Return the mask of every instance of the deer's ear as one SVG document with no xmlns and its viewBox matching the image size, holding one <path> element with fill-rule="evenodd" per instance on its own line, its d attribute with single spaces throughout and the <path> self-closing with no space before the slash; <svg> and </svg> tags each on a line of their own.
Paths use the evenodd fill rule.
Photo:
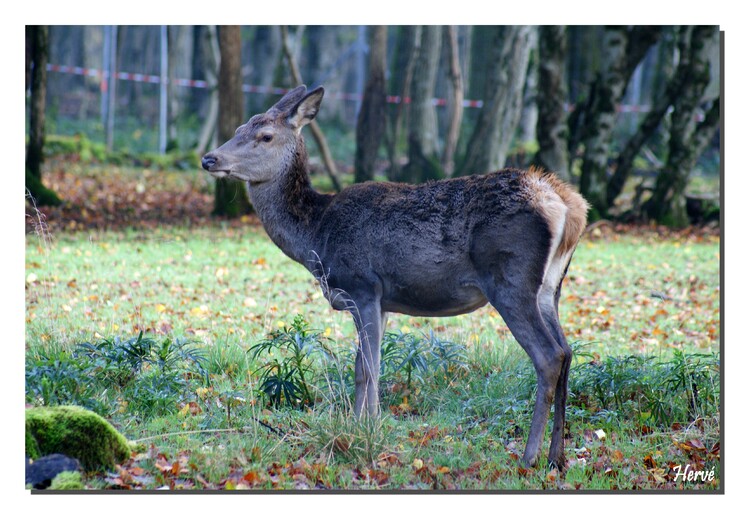
<svg viewBox="0 0 750 520">
<path fill-rule="evenodd" d="M 307 94 L 290 110 L 287 119 L 290 126 L 299 132 L 302 127 L 311 122 L 317 114 L 324 94 L 324 87 L 318 87 Z"/>
<path fill-rule="evenodd" d="M 306 85 L 301 85 L 289 91 L 275 104 L 267 112 L 283 113 L 282 114 L 289 110 L 306 94 L 307 90 Z"/>
</svg>

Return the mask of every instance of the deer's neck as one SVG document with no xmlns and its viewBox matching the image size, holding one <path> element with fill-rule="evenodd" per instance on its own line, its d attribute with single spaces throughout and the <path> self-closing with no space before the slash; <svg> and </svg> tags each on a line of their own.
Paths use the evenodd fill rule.
<svg viewBox="0 0 750 520">
<path fill-rule="evenodd" d="M 316 234 L 321 216 L 333 196 L 318 193 L 312 188 L 307 170 L 308 169 L 307 156 L 304 144 L 300 139 L 290 167 L 277 180 L 258 186 L 248 185 L 250 199 L 269 237 L 285 254 L 294 260 L 305 265 L 315 256 L 311 252 L 317 250 Z"/>
</svg>

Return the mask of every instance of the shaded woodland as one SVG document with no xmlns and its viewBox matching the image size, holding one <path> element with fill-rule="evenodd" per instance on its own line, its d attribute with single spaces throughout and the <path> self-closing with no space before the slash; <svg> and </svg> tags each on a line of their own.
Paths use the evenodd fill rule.
<svg viewBox="0 0 750 520">
<path fill-rule="evenodd" d="M 326 176 L 332 189 L 373 179 L 413 182 L 492 171 L 504 167 L 539 167 L 554 171 L 577 187 L 592 205 L 590 220 L 609 218 L 631 221 L 652 221 L 679 226 L 718 215 L 720 136 L 720 32 L 715 26 L 51 26 L 28 26 L 26 32 L 27 145 L 26 186 L 41 205 L 60 203 L 55 194 L 44 188 L 41 168 L 45 135 L 82 135 L 114 152 L 125 150 L 164 154 L 190 152 L 197 156 L 229 136 L 247 117 L 269 107 L 285 90 L 301 83 L 326 86 L 326 100 L 307 141 L 316 173 Z M 251 211 L 238 187 L 216 182 L 215 213 L 232 217 Z"/>
</svg>

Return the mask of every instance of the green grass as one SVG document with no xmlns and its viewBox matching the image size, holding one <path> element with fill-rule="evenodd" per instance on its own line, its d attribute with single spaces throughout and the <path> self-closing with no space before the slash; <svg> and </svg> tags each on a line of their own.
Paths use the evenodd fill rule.
<svg viewBox="0 0 750 520">
<path fill-rule="evenodd" d="M 197 228 L 165 227 L 147 231 L 57 231 L 50 237 L 28 233 L 26 252 L 26 321 L 27 401 L 42 404 L 57 394 L 62 402 L 81 401 L 105 415 L 131 440 L 141 440 L 141 449 L 119 475 L 91 474 L 83 482 L 90 488 L 187 488 L 526 489 L 609 489 L 716 488 L 720 483 L 673 483 L 667 473 L 675 464 L 700 463 L 719 472 L 718 445 L 719 241 L 710 236 L 609 233 L 584 238 L 573 259 L 560 303 L 562 324 L 577 353 L 572 372 L 566 457 L 571 465 L 565 477 L 542 466 L 530 471 L 518 466 L 527 433 L 535 385 L 532 366 L 496 312 L 489 306 L 467 315 L 437 320 L 391 315 L 387 327 L 394 337 L 434 338 L 465 346 L 463 364 L 446 371 L 415 367 L 409 378 L 405 365 L 394 364 L 383 378 L 383 416 L 375 421 L 354 421 L 350 415 L 354 328 L 349 315 L 331 310 L 310 274 L 279 252 L 260 227 L 213 224 Z M 275 330 L 289 327 L 298 314 L 318 333 L 336 357 L 313 356 L 310 372 L 315 389 L 314 402 L 298 409 L 270 406 L 260 390 L 261 369 L 272 359 L 284 359 L 285 349 L 253 359 L 247 351 Z M 186 361 L 161 370 L 153 360 L 119 385 L 112 384 L 112 374 L 77 355 L 80 342 L 127 341 L 142 333 L 157 344 L 182 338 L 193 341 L 209 379 L 205 382 Z M 29 370 L 48 368 L 46 394 L 29 388 Z M 179 383 L 159 401 L 145 398 L 160 389 L 167 374 Z M 698 403 L 690 409 L 691 381 L 699 384 Z"/>
</svg>

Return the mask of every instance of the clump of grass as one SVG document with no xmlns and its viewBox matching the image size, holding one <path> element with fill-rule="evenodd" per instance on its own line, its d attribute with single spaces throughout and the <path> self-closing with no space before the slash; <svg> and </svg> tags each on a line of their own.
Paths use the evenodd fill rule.
<svg viewBox="0 0 750 520">
<path fill-rule="evenodd" d="M 310 421 L 310 427 L 303 437 L 313 448 L 318 453 L 324 454 L 329 461 L 336 461 L 364 466 L 371 466 L 377 459 L 378 455 L 384 451 L 388 445 L 389 429 L 387 425 L 387 418 L 383 416 L 375 417 L 365 416 L 355 419 L 349 414 L 339 409 L 331 407 L 327 413 L 317 414 Z"/>
</svg>

